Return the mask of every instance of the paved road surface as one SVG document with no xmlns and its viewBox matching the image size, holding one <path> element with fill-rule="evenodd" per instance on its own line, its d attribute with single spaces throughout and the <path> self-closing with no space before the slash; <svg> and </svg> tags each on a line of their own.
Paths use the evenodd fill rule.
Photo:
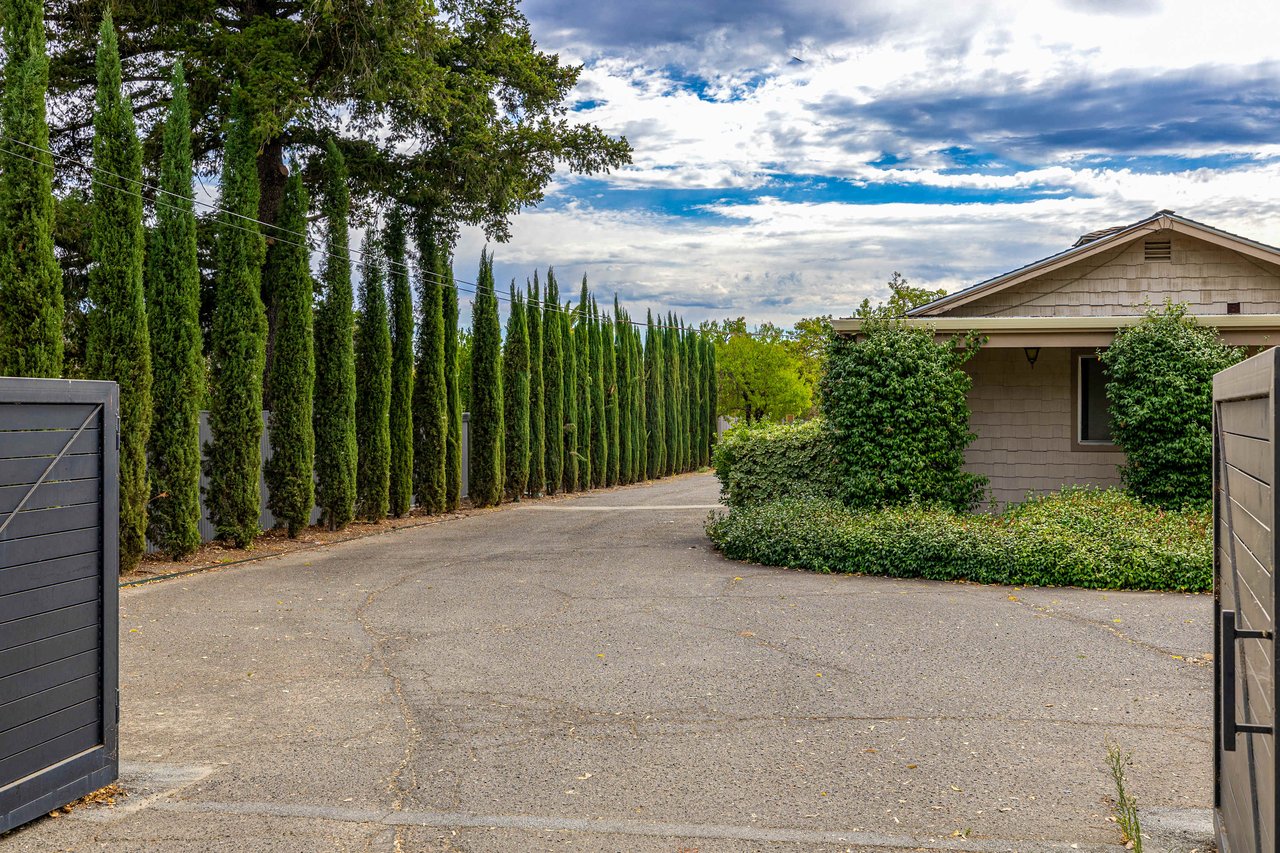
<svg viewBox="0 0 1280 853">
<path fill-rule="evenodd" d="M 1111 850 L 1119 838 L 1108 814 L 1103 738 L 1112 735 L 1133 751 L 1132 786 L 1153 822 L 1166 809 L 1205 809 L 1211 801 L 1210 666 L 1195 661 L 1211 649 L 1211 601 L 1204 596 L 1021 589 L 809 574 L 731 563 L 711 551 L 701 529 L 717 487 L 708 475 L 480 513 L 468 518 L 122 591 L 123 780 L 133 794 L 121 806 L 39 821 L 0 842 L 3 851 L 323 851 L 834 851 L 915 847 L 969 850 Z"/>
</svg>

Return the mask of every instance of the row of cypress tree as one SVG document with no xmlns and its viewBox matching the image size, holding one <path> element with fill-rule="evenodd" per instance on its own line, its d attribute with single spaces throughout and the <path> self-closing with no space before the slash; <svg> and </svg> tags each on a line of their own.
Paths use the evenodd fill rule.
<svg viewBox="0 0 1280 853">
<path fill-rule="evenodd" d="M 256 222 L 260 194 L 252 114 L 239 88 L 232 86 L 213 247 L 213 317 L 207 348 L 202 338 L 190 110 L 183 68 L 173 68 L 171 103 L 165 120 L 153 225 L 144 226 L 141 147 L 122 81 L 117 37 L 108 11 L 101 22 L 94 121 L 93 223 L 86 362 L 91 376 L 119 382 L 121 429 L 121 565 L 127 570 L 140 559 L 148 540 L 179 559 L 199 547 L 201 465 L 209 480 L 203 498 L 219 538 L 246 547 L 259 533 L 260 469 L 267 484 L 269 509 L 292 537 L 309 524 L 315 504 L 332 530 L 353 520 L 405 515 L 413 502 L 432 513 L 456 510 L 462 497 L 462 415 L 459 368 L 459 302 L 444 228 L 421 212 L 392 210 L 381 232 L 368 231 L 364 248 L 358 310 L 352 285 L 347 178 L 342 152 L 330 141 L 322 158 L 324 257 L 319 283 L 313 279 L 307 235 L 311 201 L 296 167 L 288 179 L 278 224 L 266 235 Z M 561 301 L 553 269 L 521 291 L 512 282 L 506 333 L 501 330 L 491 255 L 484 253 L 472 313 L 469 493 L 473 505 L 631 482 L 706 465 L 715 431 L 714 347 L 669 315 L 665 324 L 649 321 L 645 340 L 615 299 L 612 315 L 599 309 L 584 280 L 576 307 Z M 5 83 L 0 112 L 0 218 L 8 229 L 0 250 L 0 376 L 58 376 L 61 372 L 61 285 L 53 244 L 52 166 L 43 104 L 48 75 L 40 2 L 4 0 Z M 208 400 L 211 441 L 201 452 L 198 418 Z M 271 456 L 261 461 L 264 401 L 269 412 Z M 417 306 L 411 290 L 410 255 L 417 255 Z"/>
<path fill-rule="evenodd" d="M 548 269 L 544 291 L 536 275 L 523 292 L 510 285 L 510 308 L 505 337 L 500 334 L 491 256 L 483 255 L 478 280 L 471 367 L 470 498 L 476 506 L 492 505 L 504 500 L 627 484 L 708 466 L 717 429 L 715 351 L 712 340 L 670 315 L 656 323 L 650 313 L 643 341 L 639 329 L 615 299 L 612 312 L 602 311 L 583 280 L 577 304 L 561 303 L 554 269 Z"/>
</svg>

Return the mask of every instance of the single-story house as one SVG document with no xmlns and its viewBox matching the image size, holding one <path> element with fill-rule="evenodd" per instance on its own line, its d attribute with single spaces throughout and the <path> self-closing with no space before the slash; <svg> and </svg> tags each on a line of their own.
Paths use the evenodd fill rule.
<svg viewBox="0 0 1280 853">
<path fill-rule="evenodd" d="M 1069 484 L 1120 485 L 1121 450 L 1112 442 L 1104 382 L 1096 353 L 1110 344 L 1117 329 L 1137 323 L 1149 304 L 1184 303 L 1203 323 L 1216 327 L 1230 344 L 1264 347 L 1280 344 L 1280 249 L 1223 231 L 1164 210 L 1135 223 L 1084 234 L 1070 249 L 950 294 L 910 311 L 906 323 L 931 328 L 942 338 L 972 329 L 989 337 L 985 347 L 965 366 L 973 381 L 969 397 L 972 430 L 977 436 L 967 451 L 967 468 L 988 477 L 996 504 L 1021 500 L 1030 492 L 1052 491 Z M 862 321 L 848 318 L 834 321 L 836 332 L 856 335 Z"/>
</svg>

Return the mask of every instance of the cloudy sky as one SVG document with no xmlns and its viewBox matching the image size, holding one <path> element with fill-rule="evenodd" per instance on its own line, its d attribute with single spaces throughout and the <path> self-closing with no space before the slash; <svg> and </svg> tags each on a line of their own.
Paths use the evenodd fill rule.
<svg viewBox="0 0 1280 853">
<path fill-rule="evenodd" d="M 1189 0 L 1026 0 L 1022 2 L 867 0 L 649 0 L 524 0 L 539 45 L 585 67 L 572 101 L 573 116 L 630 139 L 635 164 L 607 176 L 558 178 L 541 206 L 515 218 L 511 243 L 496 246 L 499 283 L 554 263 L 563 287 L 586 274 L 600 294 L 618 293 L 628 305 L 676 310 L 691 321 L 734 316 L 785 323 L 816 314 L 847 315 L 865 295 L 878 298 L 895 269 L 917 284 L 956 289 L 1060 250 L 1085 231 L 1130 222 L 1163 208 L 1272 244 L 1280 242 L 1280 3 Z M 469 232 L 458 247 L 457 276 L 471 281 L 483 237 Z"/>
</svg>

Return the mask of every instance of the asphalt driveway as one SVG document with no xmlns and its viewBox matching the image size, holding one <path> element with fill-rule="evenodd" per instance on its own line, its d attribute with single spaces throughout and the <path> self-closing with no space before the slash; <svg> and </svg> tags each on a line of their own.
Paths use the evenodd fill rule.
<svg viewBox="0 0 1280 853">
<path fill-rule="evenodd" d="M 114 809 L 92 808 L 33 824 L 0 841 L 3 851 L 93 850 L 658 851 L 850 850 L 904 848 L 980 850 L 1113 849 L 1119 837 L 1109 815 L 1103 740 L 1110 735 L 1135 753 L 1130 778 L 1146 817 L 1202 817 L 1211 800 L 1211 600 L 1205 596 L 1028 589 L 817 575 L 731 563 L 712 552 L 701 528 L 717 490 L 711 475 L 693 475 L 655 484 L 526 505 L 122 591 L 122 756 L 128 797 Z"/>
</svg>

